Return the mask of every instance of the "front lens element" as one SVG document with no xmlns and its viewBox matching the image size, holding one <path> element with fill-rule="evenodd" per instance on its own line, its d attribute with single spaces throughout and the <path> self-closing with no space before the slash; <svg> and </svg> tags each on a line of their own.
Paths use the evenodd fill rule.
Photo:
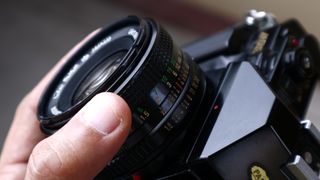
<svg viewBox="0 0 320 180">
<path fill-rule="evenodd" d="M 110 77 L 119 66 L 121 62 L 121 61 L 127 52 L 125 51 L 120 51 L 104 59 L 101 64 L 100 64 L 94 69 L 90 72 L 90 73 L 80 85 L 77 90 L 74 97 L 73 101 L 73 105 L 80 101 L 84 99 L 93 93 L 100 87 L 101 87 L 104 82 Z"/>
</svg>

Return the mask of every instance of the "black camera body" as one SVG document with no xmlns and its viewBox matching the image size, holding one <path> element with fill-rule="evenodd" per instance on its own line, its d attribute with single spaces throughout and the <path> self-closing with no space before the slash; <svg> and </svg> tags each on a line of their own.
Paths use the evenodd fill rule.
<svg viewBox="0 0 320 180">
<path fill-rule="evenodd" d="M 181 159 L 177 159 L 178 163 L 165 170 L 152 178 L 167 179 L 264 179 L 299 179 L 315 177 L 309 174 L 319 175 L 320 154 L 319 131 L 313 126 L 307 128 L 310 121 L 304 119 L 316 83 L 320 60 L 318 43 L 316 39 L 305 32 L 299 23 L 293 19 L 281 24 L 275 24 L 265 29 L 260 29 L 255 25 L 241 24 L 222 32 L 185 46 L 183 50 L 199 65 L 211 82 L 215 83 L 219 90 L 215 95 L 214 100 L 210 106 L 209 113 L 204 109 L 199 112 L 207 115 L 197 131 L 193 129 L 197 126 L 192 126 L 192 131 L 185 140 L 187 152 L 182 152 L 185 156 Z M 305 163 L 303 159 L 299 159 L 299 163 L 295 164 L 296 159 L 310 155 L 313 157 L 312 162 Z M 312 67 L 304 73 L 299 73 L 306 66 L 302 63 L 310 63 Z M 303 58 L 312 58 L 312 62 L 303 61 Z"/>
<path fill-rule="evenodd" d="M 293 20 L 278 24 L 272 15 L 263 12 L 251 11 L 244 22 L 219 33 L 190 44 L 179 50 L 172 44 L 169 35 L 152 20 L 137 20 L 131 17 L 108 28 L 94 38 L 75 54 L 48 87 L 39 106 L 39 117 L 43 131 L 50 134 L 65 124 L 69 118 L 97 93 L 105 91 L 113 91 L 122 96 L 128 103 L 133 112 L 134 133 L 130 135 L 127 141 L 116 157 L 96 178 L 137 179 L 256 179 L 318 179 L 320 172 L 320 133 L 305 116 L 320 70 L 320 52 L 317 40 L 306 32 L 297 21 Z M 99 59 L 113 63 L 117 70 L 101 84 L 96 85 L 90 74 L 102 64 Z M 117 57 L 124 56 L 121 61 L 113 58 L 115 53 Z M 100 88 L 91 90 L 91 83 Z M 68 103 L 59 103 L 66 99 L 71 99 Z M 90 92 L 88 96 L 82 96 L 83 92 Z M 89 64 L 88 59 L 98 59 Z M 132 87 L 141 89 L 130 92 Z M 81 68 L 89 65 L 95 68 Z M 101 54 L 110 54 L 101 58 Z"/>
<path fill-rule="evenodd" d="M 189 54 L 205 73 L 207 78 L 219 88 L 211 100 L 210 109 L 203 109 L 199 112 L 205 114 L 202 124 L 198 122 L 187 134 L 184 140 L 183 148 L 176 157 L 176 162 L 170 165 L 170 159 L 162 172 L 158 172 L 151 178 L 160 179 L 286 179 L 318 179 L 320 174 L 320 133 L 309 121 L 304 119 L 316 83 L 320 60 L 318 43 L 316 39 L 305 32 L 299 23 L 294 19 L 280 24 L 273 24 L 269 27 L 262 29 L 257 25 L 240 24 L 227 30 L 183 47 L 184 51 Z"/>
</svg>

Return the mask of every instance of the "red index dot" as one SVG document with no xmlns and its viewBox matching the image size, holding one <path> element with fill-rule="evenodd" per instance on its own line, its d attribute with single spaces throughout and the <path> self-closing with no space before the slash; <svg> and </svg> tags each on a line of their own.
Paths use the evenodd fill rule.
<svg viewBox="0 0 320 180">
<path fill-rule="evenodd" d="M 214 105 L 213 109 L 216 110 L 219 108 L 219 105 Z"/>
<path fill-rule="evenodd" d="M 134 180 L 141 180 L 141 176 L 137 175 L 133 175 L 132 178 Z"/>
<path fill-rule="evenodd" d="M 297 47 L 300 43 L 298 39 L 294 38 L 290 40 L 292 41 L 290 43 L 292 47 Z"/>
</svg>

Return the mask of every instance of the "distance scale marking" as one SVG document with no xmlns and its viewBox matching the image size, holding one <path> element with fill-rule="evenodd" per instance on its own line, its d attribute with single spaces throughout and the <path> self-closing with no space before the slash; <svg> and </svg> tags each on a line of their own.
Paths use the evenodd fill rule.
<svg viewBox="0 0 320 180">
<path fill-rule="evenodd" d="M 158 111 L 161 118 L 165 116 L 168 113 L 183 90 L 189 74 L 189 67 L 188 63 L 184 62 L 182 64 L 182 52 L 176 48 L 174 48 L 174 53 L 177 60 L 171 59 L 167 64 L 167 69 L 162 76 L 159 83 L 158 83 L 150 90 L 148 99 L 149 97 L 153 103 L 154 102 L 158 108 L 157 110 L 150 110 L 152 109 L 146 110 L 149 114 L 154 111 Z M 142 114 L 144 113 L 137 109 L 133 113 L 136 118 L 140 118 L 139 122 L 143 122 L 152 117 L 150 116 L 147 117 Z M 142 105 L 136 105 L 139 107 Z M 147 107 L 153 107 L 152 105 Z M 143 104 L 146 102 L 142 103 Z"/>
</svg>

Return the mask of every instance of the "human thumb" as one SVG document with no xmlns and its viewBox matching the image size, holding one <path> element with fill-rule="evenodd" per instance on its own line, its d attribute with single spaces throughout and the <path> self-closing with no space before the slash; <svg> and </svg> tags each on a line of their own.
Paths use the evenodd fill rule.
<svg viewBox="0 0 320 180">
<path fill-rule="evenodd" d="M 127 136 L 131 126 L 131 113 L 129 107 L 121 97 L 111 93 L 102 93 L 97 95 L 62 128 L 54 134 L 40 142 L 34 149 L 31 155 L 27 166 L 26 179 L 93 179 L 107 164 L 117 152 Z"/>
</svg>

